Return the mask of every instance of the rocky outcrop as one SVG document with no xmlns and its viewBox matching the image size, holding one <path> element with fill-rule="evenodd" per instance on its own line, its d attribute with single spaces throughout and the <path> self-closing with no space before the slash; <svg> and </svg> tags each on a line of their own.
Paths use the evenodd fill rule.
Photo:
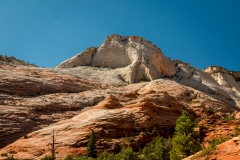
<svg viewBox="0 0 240 160">
<path fill-rule="evenodd" d="M 240 80 L 240 72 L 234 71 L 230 71 L 230 73 L 233 77 L 235 80 L 239 82 Z"/>
<path fill-rule="evenodd" d="M 104 86 L 123 86 L 129 84 L 125 82 L 125 81 L 120 75 L 118 71 L 118 69 L 103 68 L 87 66 L 77 66 L 79 67 L 71 68 L 54 68 L 54 71 L 60 73 L 70 75 L 89 81 L 95 82 L 100 84 Z M 121 70 L 120 68 L 119 70 Z"/>
<path fill-rule="evenodd" d="M 217 148 L 213 151 L 209 152 L 208 154 L 200 152 L 196 153 L 196 154 L 184 159 L 185 160 L 193 160 L 191 159 L 198 160 L 206 160 L 204 159 L 213 160 L 239 160 L 240 158 L 240 136 L 236 137 L 235 137 L 217 146 Z"/>
<path fill-rule="evenodd" d="M 98 103 L 91 107 L 94 104 L 85 105 L 85 109 L 81 111 L 82 104 L 77 104 L 79 112 L 74 116 L 60 120 L 56 123 L 49 123 L 40 129 L 25 135 L 13 143 L 10 144 L 0 150 L 0 153 L 6 153 L 12 150 L 17 151 L 17 157 L 24 159 L 34 158 L 39 159 L 50 154 L 51 137 L 54 130 L 56 142 L 56 151 L 58 159 L 62 159 L 69 154 L 77 155 L 86 153 L 86 148 L 89 136 L 92 129 L 95 131 L 97 140 L 97 147 L 100 151 L 106 149 L 110 151 L 115 151 L 123 144 L 131 145 L 136 150 L 142 147 L 154 137 L 159 134 L 167 138 L 173 134 L 176 120 L 183 109 L 188 111 L 193 117 L 206 117 L 208 114 L 208 108 L 210 104 L 216 112 L 223 117 L 225 113 L 233 112 L 235 110 L 226 104 L 216 100 L 190 87 L 185 86 L 168 79 L 160 79 L 149 82 L 132 84 L 126 86 L 116 87 L 111 89 L 86 91 L 79 93 L 73 93 L 69 95 L 63 95 L 55 94 L 46 99 L 56 102 L 62 100 L 62 105 L 71 102 L 74 104 L 78 101 L 80 97 L 85 96 L 81 101 L 85 100 L 88 95 L 94 97 L 103 95 L 98 99 Z M 46 120 L 51 118 L 48 115 L 56 116 L 65 115 L 66 111 L 56 109 L 61 107 L 60 103 L 55 106 L 51 106 L 40 112 L 34 112 L 37 117 L 45 117 Z M 41 103 L 39 98 L 35 97 L 30 100 L 26 99 L 24 104 L 30 103 L 34 105 L 33 101 L 37 101 Z M 51 114 L 50 108 L 56 108 L 55 114 Z M 27 117 L 23 113 L 21 117 Z M 38 106 L 33 105 L 31 109 Z M 17 105 L 15 108 L 19 108 Z"/>
<path fill-rule="evenodd" d="M 99 93 L 97 95 L 87 91 L 100 88 L 98 84 L 94 83 L 71 76 L 57 73 L 50 69 L 46 69 L 34 67 L 25 67 L 18 65 L 13 65 L 1 64 L 0 67 L 0 119 L 0 148 L 1 148 L 13 142 L 19 138 L 33 131 L 47 126 L 61 120 L 70 118 L 77 114 L 86 107 L 94 106 L 100 101 L 104 99 L 103 94 Z"/>
<path fill-rule="evenodd" d="M 110 68 L 114 70 L 113 72 L 117 72 L 121 79 L 123 79 L 125 82 L 132 83 L 142 80 L 153 80 L 162 77 L 171 77 L 175 74 L 176 70 L 170 60 L 163 55 L 160 49 L 150 42 L 142 38 L 135 36 L 126 37 L 118 35 L 112 35 L 107 37 L 105 41 L 101 44 L 99 48 L 90 48 L 79 54 L 63 62 L 54 68 L 71 68 L 79 66 L 90 66 L 104 68 Z"/>
<path fill-rule="evenodd" d="M 96 53 L 97 49 L 98 48 L 93 47 L 89 47 L 91 48 L 88 48 L 84 51 L 71 58 L 66 60 L 54 68 L 73 68 L 79 66 L 86 66 L 91 65 L 92 58 L 95 53 Z"/>
<path fill-rule="evenodd" d="M 204 68 L 204 72 L 210 75 L 214 78 L 219 85 L 224 89 L 224 91 L 228 93 L 231 98 L 235 101 L 237 106 L 240 106 L 240 86 L 238 81 L 240 76 L 239 72 L 231 72 L 224 68 L 215 66 L 211 66 L 205 69 Z"/>
<path fill-rule="evenodd" d="M 0 93 L 15 95 L 24 96 L 36 96 L 48 94 L 53 93 L 60 93 L 58 92 L 67 93 L 75 93 L 87 90 L 94 88 L 95 83 L 91 83 L 88 81 L 77 78 L 67 75 L 59 74 L 55 72 L 33 67 L 27 67 L 8 65 L 0 65 L 0 73 L 1 77 L 0 84 Z"/>
<path fill-rule="evenodd" d="M 233 104 L 237 106 L 240 101 L 240 100 L 233 99 L 231 95 L 229 95 L 229 92 L 225 90 L 223 86 L 217 82 L 215 78 L 205 72 L 191 66 L 187 63 L 184 63 L 178 60 L 174 60 L 173 62 L 175 65 L 177 69 L 177 71 L 174 77 L 172 78 L 175 80 L 179 83 L 184 85 L 189 86 L 205 93 L 215 98 L 220 99 Z"/>
<path fill-rule="evenodd" d="M 176 120 L 184 109 L 195 118 L 199 118 L 201 127 L 198 131 L 204 136 L 204 144 L 214 138 L 221 136 L 231 137 L 235 126 L 235 121 L 239 121 L 240 117 L 239 108 L 239 72 L 230 72 L 222 68 L 212 68 L 201 71 L 185 63 L 178 61 L 169 61 L 156 46 L 142 38 L 135 36 L 125 37 L 117 35 L 110 35 L 99 48 L 92 47 L 62 63 L 54 69 L 41 68 L 8 64 L 4 63 L 0 64 L 0 154 L 16 150 L 18 159 L 40 159 L 46 155 L 50 155 L 53 130 L 56 139 L 55 143 L 57 159 L 63 159 L 70 154 L 76 155 L 85 154 L 88 140 L 92 129 L 96 132 L 97 150 L 119 151 L 121 145 L 132 146 L 136 151 L 158 135 L 165 137 L 172 136 Z"/>
</svg>

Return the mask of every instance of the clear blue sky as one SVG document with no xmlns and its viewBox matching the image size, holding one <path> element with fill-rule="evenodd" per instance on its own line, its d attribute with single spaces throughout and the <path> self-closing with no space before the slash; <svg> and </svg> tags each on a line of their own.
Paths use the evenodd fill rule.
<svg viewBox="0 0 240 160">
<path fill-rule="evenodd" d="M 203 69 L 211 65 L 215 65 L 224 67 L 230 70 L 236 70 L 240 71 L 240 0 L 140 0 L 0 0 L 0 54 L 11 56 L 45 67 L 54 67 L 62 61 L 71 57 L 91 46 L 99 46 L 109 34 L 118 34 L 126 36 L 137 35 L 151 41 L 159 47 L 167 57 L 171 57 L 171 59 L 179 59 L 190 64 L 196 68 Z"/>
</svg>

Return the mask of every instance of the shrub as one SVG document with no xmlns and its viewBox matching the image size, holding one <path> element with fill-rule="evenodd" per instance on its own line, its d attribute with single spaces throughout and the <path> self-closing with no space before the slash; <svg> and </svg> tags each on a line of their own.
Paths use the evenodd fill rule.
<svg viewBox="0 0 240 160">
<path fill-rule="evenodd" d="M 199 157 L 210 156 L 215 149 L 216 149 L 217 145 L 218 145 L 228 140 L 228 138 L 223 137 L 219 137 L 219 138 L 211 140 L 209 143 L 209 146 L 203 149 L 199 155 Z"/>
<path fill-rule="evenodd" d="M 219 138 L 211 140 L 209 143 L 209 147 L 215 150 L 217 145 L 218 145 L 228 140 L 228 138 L 224 137 L 219 137 Z"/>
<path fill-rule="evenodd" d="M 173 150 L 172 149 L 172 145 L 170 137 L 169 139 L 168 139 L 158 136 L 151 141 L 151 142 L 146 145 L 140 153 L 142 154 L 142 158 L 145 159 L 150 160 L 154 159 L 161 160 L 169 160 L 170 158 L 169 151 Z"/>
<path fill-rule="evenodd" d="M 227 114 L 225 118 L 223 120 L 227 122 L 231 121 L 232 119 L 233 121 L 233 117 L 231 117 L 231 116 Z"/>
<path fill-rule="evenodd" d="M 138 158 L 138 157 L 137 153 L 133 151 L 131 147 L 126 147 L 128 148 L 123 148 L 119 153 L 115 155 L 114 159 L 119 160 L 123 159 L 124 160 L 137 160 Z"/>
<path fill-rule="evenodd" d="M 195 153 L 201 149 L 201 142 L 200 135 L 195 131 L 193 130 L 196 128 L 196 124 L 192 119 L 189 114 L 185 111 L 183 111 L 181 116 L 177 119 L 174 136 L 173 136 L 172 140 L 173 148 L 170 152 L 170 159 L 175 160 L 182 159 Z"/>
<path fill-rule="evenodd" d="M 86 156 L 81 156 L 74 159 L 75 160 L 95 160 L 95 158 Z"/>
<path fill-rule="evenodd" d="M 100 160 L 105 159 L 108 157 L 109 157 L 110 153 L 108 153 L 105 149 L 104 151 L 99 153 L 98 155 L 98 159 Z"/>
<path fill-rule="evenodd" d="M 210 115 L 214 114 L 215 112 L 216 111 L 212 108 L 210 107 L 209 106 L 207 110 Z"/>
<path fill-rule="evenodd" d="M 236 124 L 234 130 L 234 136 L 238 136 L 240 131 L 240 129 L 238 125 L 239 124 Z"/>
<path fill-rule="evenodd" d="M 14 158 L 14 155 L 18 153 L 15 151 L 11 151 L 8 153 L 2 153 L 1 156 L 3 157 L 7 157 L 5 158 L 3 159 L 5 160 L 19 160 L 16 158 Z"/>
<path fill-rule="evenodd" d="M 55 160 L 56 159 L 55 155 L 48 155 L 50 156 L 46 156 L 40 160 Z"/>
<path fill-rule="evenodd" d="M 63 160 L 74 160 L 73 156 L 71 155 L 67 155 L 67 157 Z"/>
</svg>

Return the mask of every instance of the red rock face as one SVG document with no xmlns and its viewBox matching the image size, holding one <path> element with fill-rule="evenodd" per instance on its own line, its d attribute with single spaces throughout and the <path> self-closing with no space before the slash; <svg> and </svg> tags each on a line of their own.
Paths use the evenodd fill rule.
<svg viewBox="0 0 240 160">
<path fill-rule="evenodd" d="M 100 150 L 118 151 L 121 144 L 131 145 L 136 150 L 142 147 L 149 142 L 157 135 L 168 137 L 173 134 L 176 120 L 181 114 L 182 109 L 186 110 L 194 117 L 200 117 L 203 125 L 209 123 L 215 123 L 214 120 L 218 121 L 226 113 L 234 112 L 230 105 L 210 97 L 201 92 L 168 79 L 161 79 L 150 82 L 146 82 L 117 87 L 105 85 L 104 88 L 99 84 L 75 77 L 54 72 L 50 69 L 28 68 L 26 67 L 3 65 L 0 71 L 2 78 L 1 98 L 2 102 L 0 115 L 1 129 L 0 135 L 1 147 L 0 153 L 6 153 L 12 150 L 16 151 L 18 158 L 26 159 L 33 158 L 38 159 L 50 154 L 50 148 L 53 130 L 55 134 L 57 158 L 62 159 L 69 154 L 77 155 L 86 153 L 86 146 L 92 129 L 95 131 L 97 140 L 97 148 Z M 216 131 L 221 135 L 217 128 L 207 127 L 204 132 L 206 138 L 211 138 L 211 134 L 217 135 Z M 216 114 L 210 116 L 207 110 L 210 105 L 215 110 Z"/>
<path fill-rule="evenodd" d="M 55 73 L 46 69 L 35 68 L 2 64 L 0 66 L 0 109 L 1 107 L 0 116 L 0 146 L 1 148 L 13 142 L 19 138 L 35 130 L 37 130 L 47 126 L 60 120 L 71 118 L 78 113 L 80 108 L 93 104 L 96 104 L 104 98 L 100 95 L 92 99 L 88 102 L 81 100 L 91 95 L 81 95 L 81 92 L 96 88 L 97 88 L 98 84 L 91 83 L 71 76 Z"/>
<path fill-rule="evenodd" d="M 185 160 L 189 160 L 193 159 L 198 160 L 203 160 L 207 158 L 210 160 L 239 160 L 240 158 L 240 148 L 239 144 L 240 140 L 240 137 L 235 137 L 217 146 L 216 150 L 215 150 L 208 154 L 208 156 L 201 156 L 201 152 L 198 152 L 198 153 L 194 155 L 184 159 Z"/>
<path fill-rule="evenodd" d="M 218 80 L 219 76 L 211 76 L 187 64 L 175 60 L 175 65 L 162 54 L 159 48 L 147 41 L 136 36 L 124 37 L 113 35 L 107 38 L 101 48 L 91 48 L 71 59 L 65 68 L 58 67 L 53 69 L 0 64 L 0 154 L 16 151 L 16 156 L 21 159 L 40 159 L 51 154 L 52 135 L 54 131 L 57 159 L 64 159 L 68 154 L 77 155 L 86 154 L 86 149 L 91 130 L 95 131 L 97 140 L 96 144 L 98 150 L 119 151 L 121 145 L 132 146 L 136 151 L 142 148 L 156 136 L 159 135 L 167 138 L 173 136 L 176 120 L 185 109 L 193 117 L 199 119 L 199 131 L 204 139 L 203 145 L 207 145 L 209 140 L 222 136 L 232 138 L 235 125 L 239 120 L 239 85 L 238 73 L 231 73 L 232 77 Z M 211 159 L 225 159 L 238 158 L 238 138 L 217 147 L 220 149 L 213 152 Z M 121 59 L 114 57 L 110 63 L 103 63 L 100 59 L 102 53 L 112 56 L 116 51 L 123 53 L 132 60 Z M 91 64 L 95 54 L 94 62 L 97 67 L 85 66 L 76 67 L 75 62 L 86 66 Z M 225 83 L 229 82 L 235 85 L 235 90 Z M 123 49 L 115 51 L 114 47 L 111 43 Z M 129 52 L 125 54 L 126 45 L 127 43 Z M 111 50 L 104 53 L 104 47 Z M 101 67 L 110 67 L 108 68 L 98 68 L 98 64 Z M 162 72 L 156 72 L 154 68 Z"/>
</svg>

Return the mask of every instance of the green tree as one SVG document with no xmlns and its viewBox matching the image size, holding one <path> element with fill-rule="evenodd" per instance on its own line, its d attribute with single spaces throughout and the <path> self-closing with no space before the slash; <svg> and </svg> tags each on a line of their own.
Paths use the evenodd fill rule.
<svg viewBox="0 0 240 160">
<path fill-rule="evenodd" d="M 55 155 L 50 155 L 46 156 L 40 159 L 43 160 L 55 160 L 56 159 Z"/>
<path fill-rule="evenodd" d="M 96 158 L 97 156 L 96 144 L 95 135 L 94 131 L 92 130 L 89 140 L 87 147 L 87 155 L 90 157 Z"/>
<path fill-rule="evenodd" d="M 91 157 L 85 156 L 81 156 L 74 159 L 75 160 L 96 160 L 96 159 Z"/>
<path fill-rule="evenodd" d="M 174 135 L 172 139 L 173 148 L 170 152 L 170 159 L 173 160 L 180 160 L 195 153 L 201 149 L 201 145 L 200 136 L 198 132 L 194 131 L 197 125 L 186 111 L 183 111 L 181 116 L 177 119 L 176 124 L 175 131 Z"/>
<path fill-rule="evenodd" d="M 149 143 L 145 146 L 141 152 L 142 153 L 141 155 L 142 159 L 153 160 L 169 160 L 170 158 L 169 151 L 171 151 L 172 147 L 171 139 L 170 138 L 168 139 L 158 136 L 157 136 Z"/>
<path fill-rule="evenodd" d="M 128 148 L 124 148 L 116 155 L 115 156 L 114 160 L 138 160 L 138 156 L 136 152 L 135 153 L 131 147 L 126 147 Z"/>
<path fill-rule="evenodd" d="M 107 150 L 105 150 L 100 152 L 99 151 L 98 158 L 96 159 L 101 160 L 107 160 L 111 153 L 107 152 Z M 113 159 L 114 159 L 114 158 L 113 157 Z"/>
<path fill-rule="evenodd" d="M 74 157 L 71 155 L 66 155 L 68 156 L 63 159 L 65 160 L 74 160 Z"/>
</svg>

